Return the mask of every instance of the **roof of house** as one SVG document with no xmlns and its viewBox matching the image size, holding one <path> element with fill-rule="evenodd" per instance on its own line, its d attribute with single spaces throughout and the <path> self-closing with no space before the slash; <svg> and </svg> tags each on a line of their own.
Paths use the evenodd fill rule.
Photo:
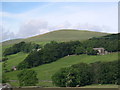
<svg viewBox="0 0 120 90">
<path fill-rule="evenodd" d="M 105 48 L 92 48 L 95 50 L 100 50 Z"/>
</svg>

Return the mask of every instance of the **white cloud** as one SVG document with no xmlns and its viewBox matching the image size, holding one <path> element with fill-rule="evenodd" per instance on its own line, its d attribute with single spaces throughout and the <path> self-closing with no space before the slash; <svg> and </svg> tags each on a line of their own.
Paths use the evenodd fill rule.
<svg viewBox="0 0 120 90">
<path fill-rule="evenodd" d="M 79 30 L 86 30 L 100 32 L 104 32 L 115 33 L 119 31 L 116 29 L 113 30 L 113 29 L 108 26 L 102 25 L 104 26 L 99 26 L 87 23 L 82 24 L 84 23 L 79 23 L 73 26 L 73 28 L 75 28 Z"/>
<path fill-rule="evenodd" d="M 13 32 L 18 34 L 14 36 L 26 38 L 27 37 L 29 37 L 35 35 L 41 34 L 55 30 L 62 29 L 72 29 L 87 30 L 103 32 L 108 32 L 113 33 L 118 32 L 118 21 L 117 23 L 118 17 L 118 8 L 116 4 L 116 6 L 106 7 L 96 8 L 91 9 L 82 7 L 80 6 L 60 6 L 59 9 L 51 12 L 46 12 L 45 14 L 46 9 L 50 8 L 50 7 L 55 5 L 55 3 L 51 3 L 44 5 L 28 11 L 21 13 L 16 13 L 0 12 L 0 16 L 2 17 L 12 19 L 10 20 L 3 20 L 7 23 L 3 26 L 9 30 L 8 32 Z M 11 33 L 7 34 L 6 32 L 6 36 L 10 34 L 11 35 L 13 34 Z"/>
<path fill-rule="evenodd" d="M 14 33 L 6 29 L 2 26 L 0 24 L 0 32 L 1 30 L 0 34 L 1 38 L 0 42 L 3 41 L 13 39 L 17 38 L 16 37 Z"/>
<path fill-rule="evenodd" d="M 20 28 L 18 33 L 16 34 L 15 34 L 9 30 L 7 30 L 4 28 L 1 30 L 3 31 L 2 34 L 3 38 L 2 36 L 2 41 L 7 40 L 18 38 L 25 38 L 37 35 L 46 33 L 52 31 L 62 29 L 74 29 L 83 30 L 87 30 L 101 32 L 105 32 L 110 31 L 108 32 L 114 33 L 114 31 L 112 31 L 109 27 L 105 26 L 100 26 L 102 27 L 86 23 L 83 24 L 82 22 L 82 24 L 80 23 L 74 25 L 73 26 L 70 22 L 66 21 L 62 23 L 60 23 L 56 25 L 50 25 L 47 21 L 37 20 L 29 20 L 31 21 L 27 21 L 27 22 L 22 24 Z"/>
<path fill-rule="evenodd" d="M 47 31 L 42 32 L 43 30 L 47 30 L 48 24 L 46 21 L 36 20 L 31 20 L 27 22 L 22 24 L 17 35 L 17 36 L 26 38 L 31 36 L 41 34 L 47 32 Z"/>
</svg>

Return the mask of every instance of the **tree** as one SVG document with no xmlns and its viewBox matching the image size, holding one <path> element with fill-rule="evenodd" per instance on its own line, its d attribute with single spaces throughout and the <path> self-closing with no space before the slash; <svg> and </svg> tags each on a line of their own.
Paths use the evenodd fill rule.
<svg viewBox="0 0 120 90">
<path fill-rule="evenodd" d="M 80 64 L 76 64 L 71 67 L 72 68 L 74 69 L 74 75 L 73 73 L 75 80 L 76 81 L 74 81 L 76 85 L 73 85 L 76 86 L 77 85 L 82 86 L 89 85 L 93 83 L 93 75 L 91 66 L 89 64 L 81 63 Z"/>
<path fill-rule="evenodd" d="M 6 48 L 4 52 L 3 53 L 4 57 L 5 56 L 18 53 L 19 52 L 23 52 L 28 53 L 32 51 L 33 49 L 37 49 L 40 48 L 40 45 L 36 44 L 29 42 L 31 43 L 21 42 L 16 44 L 15 44 L 11 47 L 10 48 Z"/>
<path fill-rule="evenodd" d="M 84 54 L 85 54 L 86 51 L 85 48 L 78 46 L 80 47 L 76 47 L 75 52 L 77 55 Z"/>
<path fill-rule="evenodd" d="M 22 71 L 17 75 L 18 77 L 18 81 L 19 79 L 20 86 L 35 86 L 38 82 L 37 73 L 33 70 L 26 70 L 26 69 Z"/>
<path fill-rule="evenodd" d="M 118 71 L 119 73 L 118 69 L 119 71 L 118 65 L 118 61 L 114 61 L 112 62 L 108 62 L 104 63 L 106 62 L 102 63 L 101 64 L 99 74 L 99 83 L 102 84 L 118 84 L 119 75 Z M 96 73 L 97 73 L 97 72 L 96 71 Z"/>
<path fill-rule="evenodd" d="M 61 69 L 52 76 L 53 83 L 57 86 L 64 87 L 70 87 L 83 86 L 92 84 L 93 80 L 93 74 L 91 68 L 88 64 L 80 63 L 82 64 L 77 64 L 70 67 Z"/>
<path fill-rule="evenodd" d="M 9 82 L 9 78 L 7 77 L 6 76 L 4 72 L 3 71 L 2 78 L 2 83 L 8 83 Z"/>
<path fill-rule="evenodd" d="M 97 53 L 98 51 L 92 49 L 94 48 L 87 48 L 87 54 L 90 55 L 97 55 Z"/>
</svg>

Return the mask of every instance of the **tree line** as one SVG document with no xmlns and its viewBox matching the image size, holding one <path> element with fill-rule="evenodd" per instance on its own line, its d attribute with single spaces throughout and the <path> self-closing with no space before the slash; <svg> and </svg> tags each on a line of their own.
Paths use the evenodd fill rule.
<svg viewBox="0 0 120 90">
<path fill-rule="evenodd" d="M 8 48 L 7 47 L 3 53 L 4 56 L 15 54 L 19 52 L 23 52 L 28 53 L 35 49 L 41 48 L 40 47 L 40 45 L 32 43 L 27 43 L 23 41 L 23 42 L 18 43 L 13 45 L 12 47 Z"/>
<path fill-rule="evenodd" d="M 36 50 L 30 53 L 25 59 L 25 60 L 18 65 L 18 69 L 22 69 L 35 67 L 40 65 L 48 63 L 53 62 L 65 56 L 69 55 L 78 54 L 76 55 L 83 54 L 87 53 L 89 55 L 97 55 L 97 51 L 96 51 L 91 48 L 87 48 L 87 49 L 83 47 L 83 44 L 79 41 L 78 41 L 62 42 L 58 43 L 54 41 L 51 42 L 47 44 L 39 51 Z M 82 48 L 85 50 L 80 49 Z"/>
<path fill-rule="evenodd" d="M 116 34 L 112 34 L 100 37 L 96 37 L 90 38 L 90 39 L 83 42 L 85 47 L 89 47 L 96 48 L 101 47 L 105 48 L 108 52 L 115 52 L 120 51 L 120 46 L 119 48 L 120 40 L 120 33 Z"/>
<path fill-rule="evenodd" d="M 87 85 L 96 84 L 113 84 L 120 85 L 120 81 L 119 83 L 120 77 L 119 69 L 120 67 L 120 59 L 119 61 L 107 62 L 97 62 L 89 64 L 82 63 L 73 65 L 71 67 L 63 68 L 56 72 L 52 77 L 53 84 L 60 87 L 78 87 Z"/>
</svg>

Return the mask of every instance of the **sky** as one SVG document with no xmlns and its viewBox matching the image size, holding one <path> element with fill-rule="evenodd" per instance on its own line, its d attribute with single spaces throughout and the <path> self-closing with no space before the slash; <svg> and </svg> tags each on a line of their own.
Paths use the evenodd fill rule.
<svg viewBox="0 0 120 90">
<path fill-rule="evenodd" d="M 2 30 L 2 41 L 19 38 L 25 38 L 41 34 L 56 30 L 63 29 L 72 29 L 85 30 L 101 32 L 113 33 L 117 33 L 118 31 L 118 3 L 116 2 L 0 2 L 0 12 L 0 16 L 2 19 L 2 23 L 0 23 L 0 26 Z"/>
</svg>

